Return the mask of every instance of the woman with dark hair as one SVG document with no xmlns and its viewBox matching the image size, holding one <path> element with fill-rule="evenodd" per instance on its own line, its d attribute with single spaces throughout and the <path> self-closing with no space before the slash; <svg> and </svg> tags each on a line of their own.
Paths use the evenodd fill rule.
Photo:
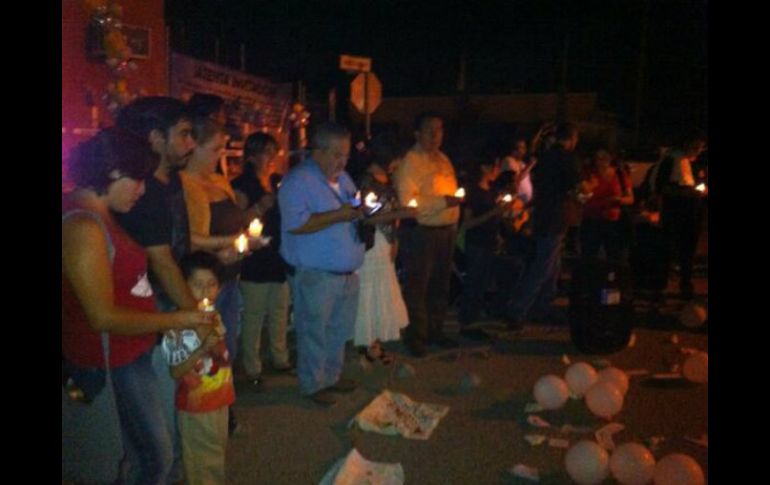
<svg viewBox="0 0 770 485">
<path fill-rule="evenodd" d="M 105 363 L 100 333 L 109 334 L 109 367 L 120 421 L 122 440 L 134 450 L 139 483 L 165 483 L 172 464 L 172 451 L 151 357 L 159 333 L 171 329 L 195 328 L 204 334 L 212 329 L 213 315 L 196 311 L 156 312 L 152 289 L 147 278 L 147 257 L 144 249 L 131 239 L 115 221 L 113 213 L 127 213 L 144 193 L 144 181 L 156 168 L 158 161 L 145 140 L 114 129 L 105 129 L 76 148 L 71 159 L 70 173 L 76 188 L 62 198 L 62 350 L 64 370 L 87 399 L 93 399 L 105 385 Z"/>
<path fill-rule="evenodd" d="M 366 251 L 364 262 L 359 271 L 359 298 L 355 323 L 354 343 L 369 362 L 379 359 L 384 364 L 392 363 L 392 357 L 382 349 L 382 342 L 401 339 L 399 331 L 409 323 L 407 311 L 396 275 L 394 263 L 398 248 L 396 229 L 400 218 L 416 217 L 416 208 L 400 208 L 395 190 L 390 183 L 389 177 L 409 149 L 409 145 L 394 133 L 383 133 L 373 140 L 367 157 L 363 162 L 360 178 L 356 181 L 364 201 L 371 193 L 382 206 L 380 213 L 372 216 L 365 222 L 374 226 L 372 246 Z"/>
<path fill-rule="evenodd" d="M 238 286 L 238 281 L 245 252 L 241 253 L 236 249 L 236 240 L 249 225 L 252 214 L 243 210 L 237 205 L 234 191 L 226 177 L 216 172 L 216 166 L 224 149 L 226 140 L 223 126 L 210 118 L 199 117 L 193 120 L 193 136 L 197 144 L 187 165 L 181 175 L 188 215 L 193 250 L 203 250 L 215 253 L 224 265 L 219 294 L 215 303 L 226 329 L 225 341 L 232 361 L 237 357 L 237 340 L 243 307 L 243 299 Z M 248 238 L 248 250 L 258 249 L 263 245 L 258 238 Z M 234 425 L 234 413 L 230 412 L 231 429 Z"/>
<path fill-rule="evenodd" d="M 265 133 L 255 132 L 246 139 L 244 148 L 245 172 L 232 183 L 240 207 L 245 210 L 250 207 L 263 224 L 263 235 L 272 238 L 270 245 L 256 251 L 244 260 L 240 284 L 244 300 L 244 308 L 241 337 L 243 366 L 255 390 L 263 390 L 262 366 L 260 352 L 263 323 L 268 324 L 272 369 L 284 372 L 291 372 L 293 367 L 290 362 L 287 341 L 287 333 L 289 306 L 289 289 L 287 281 L 287 265 L 279 253 L 281 217 L 276 200 L 277 189 L 282 177 L 276 173 L 275 158 L 279 151 L 279 145 L 275 138 Z"/>
<path fill-rule="evenodd" d="M 625 172 L 621 170 L 614 164 L 612 155 L 605 149 L 598 149 L 586 169 L 581 186 L 582 193 L 592 194 L 584 204 L 582 222 L 580 228 L 581 256 L 585 258 L 594 259 L 598 257 L 600 248 L 604 247 L 606 258 L 617 262 L 622 261 L 627 257 L 624 253 L 624 237 L 620 220 L 621 216 L 621 206 L 627 206 L 632 205 L 634 201 L 630 178 Z"/>
</svg>

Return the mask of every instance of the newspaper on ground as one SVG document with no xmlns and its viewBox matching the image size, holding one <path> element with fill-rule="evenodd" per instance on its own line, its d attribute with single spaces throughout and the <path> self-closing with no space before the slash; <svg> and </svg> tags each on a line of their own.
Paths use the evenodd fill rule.
<svg viewBox="0 0 770 485">
<path fill-rule="evenodd" d="M 387 463 L 375 462 L 366 460 L 354 447 L 347 456 L 337 461 L 331 469 L 327 472 L 318 485 L 402 485 L 405 480 L 403 466 L 399 463 Z"/>
<path fill-rule="evenodd" d="M 350 425 L 356 424 L 363 430 L 388 435 L 400 435 L 406 438 L 428 440 L 440 421 L 449 412 L 449 406 L 436 404 L 420 403 L 412 400 L 404 394 L 392 392 L 386 389 L 351 420 Z"/>
</svg>

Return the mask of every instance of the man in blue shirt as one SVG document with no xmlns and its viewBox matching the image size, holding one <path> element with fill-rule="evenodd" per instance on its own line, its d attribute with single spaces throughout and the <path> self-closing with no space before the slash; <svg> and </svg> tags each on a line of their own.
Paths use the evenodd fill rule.
<svg viewBox="0 0 770 485">
<path fill-rule="evenodd" d="M 353 380 L 340 378 L 344 359 L 345 342 L 352 338 L 358 298 L 358 277 L 354 272 L 363 264 L 365 248 L 358 235 L 356 223 L 362 216 L 361 210 L 357 208 L 356 187 L 344 169 L 349 156 L 351 144 L 350 131 L 332 122 L 318 127 L 312 141 L 311 157 L 293 168 L 283 180 L 278 193 L 279 208 L 282 216 L 280 253 L 291 267 L 289 277 L 292 294 L 298 349 L 297 370 L 302 393 L 320 405 L 330 406 L 336 403 L 333 392 L 351 392 L 358 386 Z"/>
</svg>

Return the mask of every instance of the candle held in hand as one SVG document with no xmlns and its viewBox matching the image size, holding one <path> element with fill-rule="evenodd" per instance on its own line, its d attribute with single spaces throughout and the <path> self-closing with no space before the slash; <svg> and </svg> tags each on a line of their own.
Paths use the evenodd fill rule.
<svg viewBox="0 0 770 485">
<path fill-rule="evenodd" d="M 700 192 L 705 192 L 706 188 L 706 185 L 703 183 L 701 183 L 695 187 L 696 190 Z"/>
<path fill-rule="evenodd" d="M 235 241 L 235 245 L 237 250 L 241 254 L 245 253 L 248 246 L 248 238 L 243 234 L 241 234 Z"/>
<path fill-rule="evenodd" d="M 250 224 L 248 230 L 249 236 L 256 238 L 261 236 L 263 229 L 263 225 L 259 219 L 260 218 L 255 218 Z"/>
<path fill-rule="evenodd" d="M 509 203 L 513 201 L 513 198 L 511 194 L 506 194 L 502 197 L 502 201 L 506 203 Z"/>
<path fill-rule="evenodd" d="M 462 198 L 461 199 L 465 197 L 466 193 L 464 188 L 460 187 L 461 188 L 458 188 L 454 195 L 458 198 Z"/>
<path fill-rule="evenodd" d="M 375 193 L 371 192 L 369 192 L 365 198 L 365 202 L 364 203 L 367 207 L 371 208 L 375 206 L 378 200 L 378 199 Z"/>
<path fill-rule="evenodd" d="M 418 203 L 417 203 L 416 199 L 412 198 L 408 203 L 408 207 L 416 208 L 418 207 Z"/>
<path fill-rule="evenodd" d="M 207 312 L 214 312 L 215 308 L 214 304 L 210 302 L 209 298 L 204 298 L 199 302 L 198 307 L 199 312 L 200 311 Z"/>
</svg>

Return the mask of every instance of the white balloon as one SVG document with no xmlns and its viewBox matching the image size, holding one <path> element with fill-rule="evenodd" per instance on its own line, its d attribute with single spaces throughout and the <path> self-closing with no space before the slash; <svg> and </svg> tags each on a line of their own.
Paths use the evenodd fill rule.
<svg viewBox="0 0 770 485">
<path fill-rule="evenodd" d="M 629 388 L 629 378 L 625 372 L 615 367 L 608 367 L 601 370 L 598 374 L 598 382 L 609 382 L 615 384 L 624 396 L 627 392 Z"/>
<path fill-rule="evenodd" d="M 595 415 L 603 418 L 608 419 L 619 413 L 623 406 L 623 395 L 614 383 L 603 381 L 599 381 L 590 388 L 585 395 L 586 403 L 590 411 Z"/>
<path fill-rule="evenodd" d="M 566 402 L 569 397 L 569 390 L 566 382 L 558 376 L 552 375 L 547 375 L 542 377 L 535 383 L 533 392 L 536 400 L 544 409 L 553 410 L 561 408 Z"/>
<path fill-rule="evenodd" d="M 565 464 L 568 475 L 577 483 L 581 485 L 590 485 L 600 483 L 607 478 L 609 471 L 609 458 L 607 452 L 594 441 L 584 440 L 577 443 L 568 450 L 565 457 Z"/>
<path fill-rule="evenodd" d="M 583 362 L 578 362 L 570 366 L 565 373 L 565 378 L 571 392 L 581 398 L 585 393 L 598 379 L 597 373 L 591 365 Z"/>
<path fill-rule="evenodd" d="M 687 455 L 681 454 L 670 454 L 659 460 L 655 467 L 653 476 L 655 485 L 704 485 L 705 481 L 705 477 L 700 466 L 694 459 Z"/>
<path fill-rule="evenodd" d="M 688 357 L 683 366 L 683 374 L 685 378 L 693 382 L 700 383 L 708 383 L 708 354 L 704 352 L 698 352 Z"/>
<path fill-rule="evenodd" d="M 611 455 L 609 463 L 610 470 L 614 478 L 620 483 L 624 485 L 644 485 L 650 483 L 653 477 L 655 466 L 655 459 L 651 452 L 641 444 L 635 443 L 625 443 L 616 448 Z"/>
</svg>

